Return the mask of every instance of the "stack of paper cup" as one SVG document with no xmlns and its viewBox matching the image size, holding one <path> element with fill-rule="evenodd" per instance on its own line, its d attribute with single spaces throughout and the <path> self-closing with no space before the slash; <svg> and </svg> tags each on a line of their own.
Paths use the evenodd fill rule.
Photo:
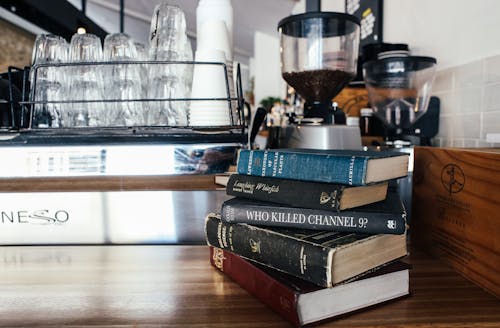
<svg viewBox="0 0 500 328">
<path fill-rule="evenodd" d="M 228 38 L 229 52 L 226 52 L 226 58 L 229 62 L 233 60 L 233 9 L 231 4 L 231 0 L 199 0 L 196 12 L 196 20 L 198 49 L 202 49 L 199 45 L 203 38 L 200 34 L 205 30 L 206 26 L 203 26 L 206 21 L 213 20 L 219 20 L 224 22 L 226 27 L 226 33 Z"/>
<path fill-rule="evenodd" d="M 228 86 L 223 64 L 225 61 L 225 54 L 222 50 L 212 49 L 196 50 L 195 59 L 196 62 L 213 62 L 222 64 L 195 64 L 193 74 L 193 80 L 190 110 L 189 117 L 189 126 L 219 126 L 230 125 L 229 104 L 227 100 L 209 100 L 216 98 L 228 98 Z"/>
<path fill-rule="evenodd" d="M 233 75 L 232 46 L 231 46 L 229 29 L 225 20 L 215 14 L 215 18 L 205 17 L 200 21 L 198 21 L 199 25 L 197 36 L 197 49 L 203 52 L 211 50 L 218 50 L 223 51 L 224 55 L 219 62 L 226 64 L 227 77 L 226 77 L 229 88 L 229 94 L 226 93 L 225 97 L 234 98 L 235 96 L 235 89 Z M 232 108 L 236 108 L 236 105 L 233 101 Z M 226 0 L 221 1 L 225 2 Z"/>
<path fill-rule="evenodd" d="M 223 20 L 213 19 L 208 19 L 202 23 L 201 29 L 197 33 L 197 50 L 215 49 L 223 51 L 225 55 L 223 62 L 227 60 L 231 59 L 231 52 L 227 29 L 226 24 Z"/>
</svg>

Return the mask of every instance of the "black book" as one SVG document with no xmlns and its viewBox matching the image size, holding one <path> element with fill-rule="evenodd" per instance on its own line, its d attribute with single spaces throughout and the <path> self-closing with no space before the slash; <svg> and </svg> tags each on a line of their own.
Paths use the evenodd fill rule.
<svg viewBox="0 0 500 328">
<path fill-rule="evenodd" d="M 378 183 L 366 186 L 360 186 L 358 187 L 338 184 L 295 180 L 287 179 L 234 174 L 229 177 L 226 188 L 226 193 L 233 196 L 250 199 L 271 202 L 295 207 L 299 207 L 338 211 L 357 207 L 384 200 L 387 194 L 387 182 Z"/>
<path fill-rule="evenodd" d="M 320 286 L 329 287 L 340 282 L 350 279 L 389 262 L 407 255 L 406 235 L 379 234 L 375 235 L 360 234 L 330 231 L 321 231 L 264 227 L 255 226 L 241 223 L 229 223 L 221 220 L 219 216 L 214 214 L 210 214 L 206 216 L 205 227 L 206 238 L 209 245 L 226 250 L 245 258 L 305 280 Z"/>
<path fill-rule="evenodd" d="M 389 192 L 385 200 L 353 209 L 337 212 L 305 208 L 300 208 L 271 203 L 240 198 L 235 198 L 225 201 L 222 206 L 221 213 L 222 220 L 232 223 L 246 223 L 259 226 L 271 226 L 291 228 L 353 232 L 372 234 L 403 234 L 406 230 L 406 211 L 397 193 Z"/>
</svg>

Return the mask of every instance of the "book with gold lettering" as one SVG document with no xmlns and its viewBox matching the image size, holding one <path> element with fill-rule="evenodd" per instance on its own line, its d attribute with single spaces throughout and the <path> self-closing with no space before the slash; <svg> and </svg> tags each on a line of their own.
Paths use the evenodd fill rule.
<svg viewBox="0 0 500 328">
<path fill-rule="evenodd" d="M 239 151 L 237 163 L 237 173 L 242 174 L 308 181 L 335 183 L 357 186 L 403 177 L 407 175 L 409 158 L 407 154 L 389 151 L 366 151 L 344 150 L 294 149 L 278 149 L 256 150 L 243 149 Z"/>
<path fill-rule="evenodd" d="M 275 227 L 262 227 L 241 223 L 229 223 L 221 220 L 219 215 L 213 214 L 208 214 L 205 221 L 205 230 L 207 243 L 211 246 L 223 249 L 245 258 L 305 280 L 320 286 L 328 287 L 351 278 L 376 267 L 407 255 L 406 235 L 382 234 L 370 235 L 331 231 L 321 231 L 279 228 Z"/>
<path fill-rule="evenodd" d="M 221 217 L 223 221 L 230 222 L 246 223 L 259 226 L 275 226 L 279 227 L 350 232 L 373 234 L 403 234 L 406 230 L 406 211 L 398 195 L 394 192 L 389 192 L 386 198 L 382 201 L 342 211 L 321 210 L 301 207 L 294 207 L 267 202 L 250 200 L 237 197 L 226 201 L 222 204 Z"/>
<path fill-rule="evenodd" d="M 306 181 L 236 174 L 232 174 L 226 183 L 226 193 L 233 196 L 250 199 L 270 202 L 287 205 L 294 207 L 303 207 L 334 211 L 353 208 L 384 200 L 387 194 L 388 182 L 384 182 L 372 184 L 365 186 L 351 186 L 338 184 Z"/>
<path fill-rule="evenodd" d="M 500 298 L 500 149 L 466 149 L 423 147 L 415 147 L 415 167 L 414 168 L 412 229 L 411 238 L 412 242 L 425 249 L 453 267 L 456 271 Z"/>
</svg>

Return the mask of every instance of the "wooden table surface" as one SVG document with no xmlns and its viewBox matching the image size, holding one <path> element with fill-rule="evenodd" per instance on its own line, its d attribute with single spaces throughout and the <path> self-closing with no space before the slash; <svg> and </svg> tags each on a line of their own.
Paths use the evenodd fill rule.
<svg viewBox="0 0 500 328">
<path fill-rule="evenodd" d="M 0 326 L 77 326 L 81 325 L 104 326 L 229 327 L 289 327 L 288 323 L 219 272 L 209 265 L 208 246 L 42 246 L 0 247 Z M 411 296 L 337 319 L 320 326 L 327 327 L 500 327 L 500 301 L 469 282 L 438 261 L 417 250 L 413 250 L 408 260 L 413 266 L 411 273 Z"/>
</svg>

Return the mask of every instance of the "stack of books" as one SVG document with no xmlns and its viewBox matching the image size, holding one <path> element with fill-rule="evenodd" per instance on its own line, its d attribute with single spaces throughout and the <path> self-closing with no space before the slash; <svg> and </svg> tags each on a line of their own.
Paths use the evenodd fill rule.
<svg viewBox="0 0 500 328">
<path fill-rule="evenodd" d="M 224 202 L 219 214 L 208 214 L 205 223 L 206 238 L 211 250 L 211 263 L 247 290 L 291 322 L 299 326 L 318 322 L 409 294 L 409 267 L 399 260 L 407 255 L 406 238 L 407 227 L 405 210 L 398 195 L 388 189 L 388 181 L 406 176 L 408 172 L 408 156 L 399 152 L 331 150 L 285 150 L 241 150 L 238 157 L 237 172 L 227 179 L 226 193 L 235 197 Z"/>
</svg>

